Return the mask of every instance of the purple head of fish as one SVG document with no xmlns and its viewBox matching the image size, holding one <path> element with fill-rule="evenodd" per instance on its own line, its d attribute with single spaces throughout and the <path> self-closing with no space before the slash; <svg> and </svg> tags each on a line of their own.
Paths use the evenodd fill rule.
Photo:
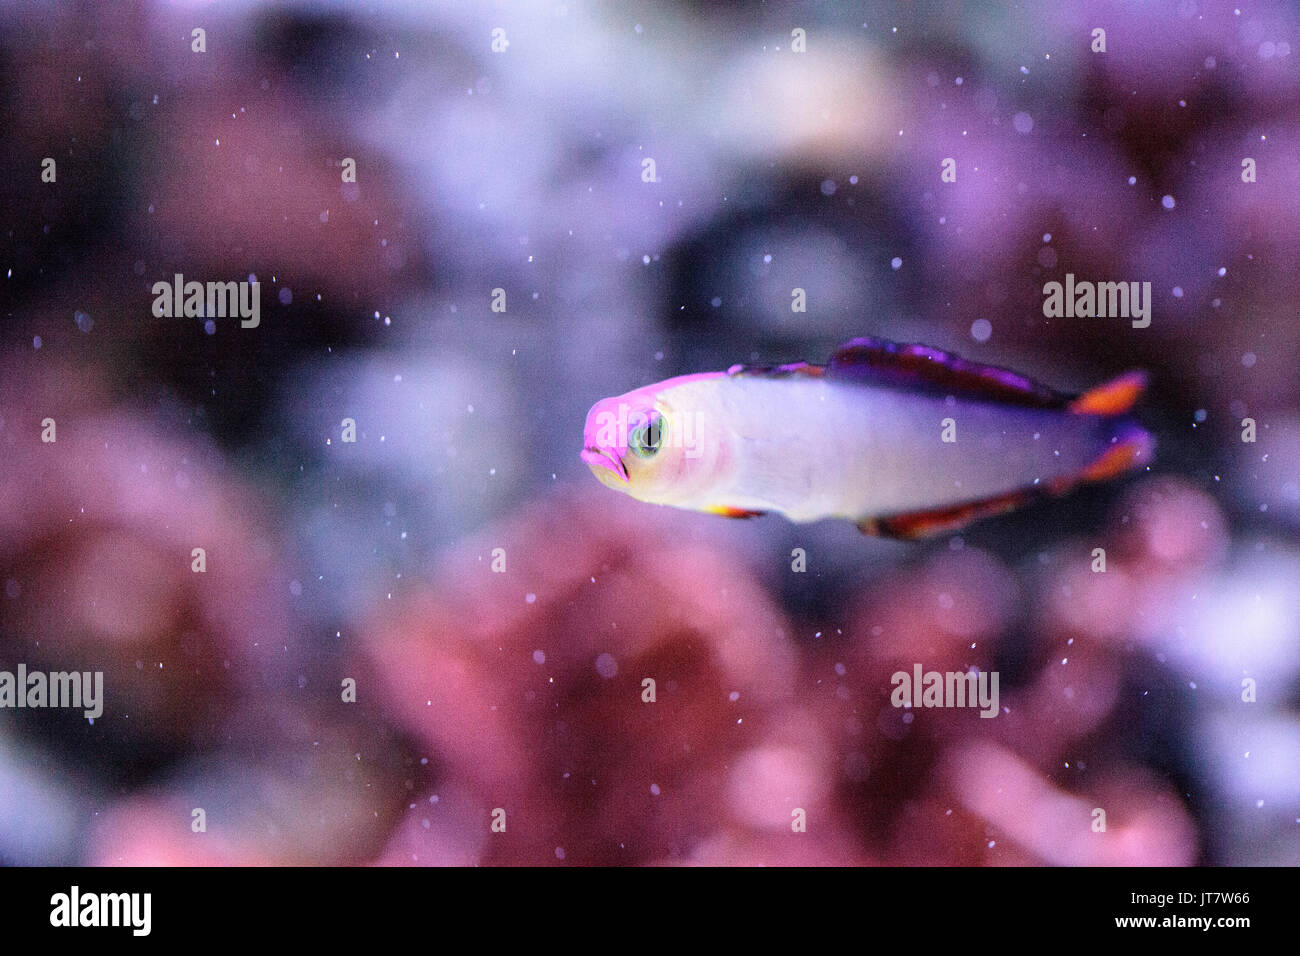
<svg viewBox="0 0 1300 956">
<path fill-rule="evenodd" d="M 608 482 L 610 475 L 624 486 L 630 481 L 623 460 L 627 453 L 626 436 L 626 425 L 618 427 L 619 399 L 606 399 L 595 404 L 589 411 L 584 429 L 584 447 L 580 456 L 591 468 L 596 477 Z"/>
</svg>

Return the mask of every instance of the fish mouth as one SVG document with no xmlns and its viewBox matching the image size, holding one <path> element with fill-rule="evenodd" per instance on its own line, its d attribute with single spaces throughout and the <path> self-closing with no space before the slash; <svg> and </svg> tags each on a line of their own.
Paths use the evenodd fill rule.
<svg viewBox="0 0 1300 956">
<path fill-rule="evenodd" d="M 594 472 L 598 467 L 604 469 L 613 475 L 620 482 L 625 485 L 629 483 L 628 475 L 621 461 L 615 456 L 599 448 L 587 447 L 581 453 L 582 460 L 588 464 Z M 601 473 L 595 472 L 598 478 L 602 477 Z"/>
</svg>

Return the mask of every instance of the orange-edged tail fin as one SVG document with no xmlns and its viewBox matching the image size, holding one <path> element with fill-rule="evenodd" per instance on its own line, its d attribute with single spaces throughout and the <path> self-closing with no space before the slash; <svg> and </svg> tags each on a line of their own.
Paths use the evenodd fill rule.
<svg viewBox="0 0 1300 956">
<path fill-rule="evenodd" d="M 1081 477 L 1084 482 L 1099 482 L 1108 480 L 1134 468 L 1147 464 L 1153 458 L 1155 442 L 1151 434 L 1138 427 L 1134 426 L 1115 439 L 1114 443 L 1100 456 L 1082 472 Z"/>
<path fill-rule="evenodd" d="M 1111 416 L 1120 415 L 1130 412 L 1145 390 L 1147 383 L 1147 374 L 1140 370 L 1133 370 L 1094 388 L 1075 398 L 1068 406 L 1068 411 L 1075 414 Z"/>
</svg>

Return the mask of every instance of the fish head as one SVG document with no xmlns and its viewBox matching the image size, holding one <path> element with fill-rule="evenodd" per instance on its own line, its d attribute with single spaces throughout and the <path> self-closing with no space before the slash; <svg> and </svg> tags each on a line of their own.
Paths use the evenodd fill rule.
<svg viewBox="0 0 1300 956">
<path fill-rule="evenodd" d="M 681 407 L 681 390 L 665 388 L 665 382 L 597 402 L 589 411 L 584 428 L 584 445 L 581 456 L 597 479 L 610 488 L 642 501 L 676 505 L 707 479 L 717 458 L 715 442 L 707 443 L 700 410 Z"/>
</svg>

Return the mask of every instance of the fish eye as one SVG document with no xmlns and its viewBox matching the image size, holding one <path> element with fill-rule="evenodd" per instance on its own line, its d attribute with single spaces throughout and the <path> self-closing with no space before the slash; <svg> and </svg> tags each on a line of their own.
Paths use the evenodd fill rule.
<svg viewBox="0 0 1300 956">
<path fill-rule="evenodd" d="M 629 449 L 639 458 L 646 459 L 653 457 L 662 446 L 666 436 L 666 422 L 662 416 L 657 413 L 651 413 L 647 421 L 633 430 L 629 435 L 628 444 Z"/>
</svg>

